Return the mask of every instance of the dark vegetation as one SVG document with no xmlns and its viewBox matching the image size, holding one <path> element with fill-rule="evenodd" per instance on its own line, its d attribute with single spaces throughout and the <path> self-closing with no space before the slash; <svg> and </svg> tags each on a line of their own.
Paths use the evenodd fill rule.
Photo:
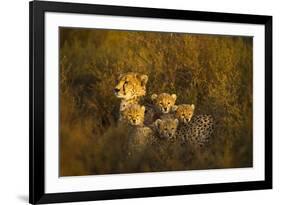
<svg viewBox="0 0 281 205">
<path fill-rule="evenodd" d="M 252 166 L 252 68 L 252 37 L 202 35 L 150 32 L 135 32 L 88 29 L 60 28 L 60 176 L 66 176 L 119 173 L 176 170 L 246 167 Z M 157 145 L 147 147 L 143 155 L 127 159 L 127 151 L 128 131 L 126 127 L 118 127 L 116 123 L 120 101 L 113 95 L 113 90 L 118 74 L 129 71 L 144 73 L 149 76 L 146 95 L 143 101 L 148 101 L 152 93 L 168 92 L 178 94 L 177 104 L 186 103 L 192 103 L 196 105 L 195 114 L 212 114 L 216 121 L 216 129 L 211 143 L 206 149 L 200 150 L 175 143 L 169 144 L 160 141 Z"/>
</svg>

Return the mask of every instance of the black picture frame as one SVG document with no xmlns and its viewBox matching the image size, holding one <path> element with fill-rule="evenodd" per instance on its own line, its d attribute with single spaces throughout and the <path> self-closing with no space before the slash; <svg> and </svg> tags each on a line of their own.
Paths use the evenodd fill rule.
<svg viewBox="0 0 281 205">
<path fill-rule="evenodd" d="M 29 150 L 30 154 L 29 177 L 29 203 L 35 204 L 99 200 L 145 197 L 175 195 L 207 193 L 268 189 L 272 189 L 272 16 L 238 14 L 207 12 L 146 8 L 126 7 L 70 3 L 33 1 L 29 3 L 30 21 L 30 60 L 30 106 L 29 111 L 30 119 L 30 137 Z M 110 15 L 117 16 L 143 17 L 169 19 L 195 20 L 199 21 L 237 23 L 257 24 L 265 26 L 265 128 L 265 180 L 261 181 L 255 181 L 228 183 L 209 184 L 174 186 L 146 188 L 125 189 L 101 191 L 89 191 L 65 193 L 45 193 L 45 162 L 44 157 L 45 149 L 44 145 L 45 121 L 45 106 L 44 41 L 44 16 L 45 12 L 79 13 L 84 14 Z"/>
</svg>

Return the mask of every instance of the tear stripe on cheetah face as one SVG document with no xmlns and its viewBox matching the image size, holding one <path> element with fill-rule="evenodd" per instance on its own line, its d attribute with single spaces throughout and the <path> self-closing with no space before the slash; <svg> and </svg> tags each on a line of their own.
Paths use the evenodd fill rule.
<svg viewBox="0 0 281 205">
<path fill-rule="evenodd" d="M 144 121 L 144 119 L 145 107 L 138 104 L 130 104 L 126 109 L 122 111 L 120 116 L 120 120 L 134 126 L 142 126 Z"/>
<path fill-rule="evenodd" d="M 157 111 L 161 113 L 167 114 L 168 113 L 171 111 L 172 106 L 174 106 L 177 98 L 176 94 L 160 93 L 162 94 L 156 95 L 158 94 L 153 94 L 151 95 L 151 99 L 153 102 Z"/>
<path fill-rule="evenodd" d="M 168 119 L 157 119 L 154 124 L 154 127 L 156 131 L 158 134 L 159 138 L 165 139 L 172 140 L 175 138 L 178 125 L 178 119 L 170 119 L 166 118 Z"/>
<path fill-rule="evenodd" d="M 178 129 L 176 134 L 179 139 L 183 140 L 183 142 L 187 142 L 194 145 L 202 147 L 203 146 L 207 143 L 208 143 L 213 133 L 214 129 L 214 118 L 210 115 L 196 115 L 198 116 L 194 116 L 190 122 L 186 124 L 182 124 Z"/>
<path fill-rule="evenodd" d="M 132 72 L 128 72 L 130 73 L 126 73 L 119 76 L 118 79 L 117 85 L 115 86 L 114 90 L 116 97 L 120 98 L 124 100 L 136 99 L 141 97 L 145 95 L 146 93 L 146 86 L 148 79 L 148 77 L 149 76 L 138 73 Z"/>
<path fill-rule="evenodd" d="M 172 108 L 172 110 L 175 116 L 180 122 L 180 123 L 184 123 L 185 124 L 191 121 L 192 118 L 194 113 L 195 107 L 195 105 L 193 104 L 182 104 L 180 105 L 174 105 Z"/>
</svg>

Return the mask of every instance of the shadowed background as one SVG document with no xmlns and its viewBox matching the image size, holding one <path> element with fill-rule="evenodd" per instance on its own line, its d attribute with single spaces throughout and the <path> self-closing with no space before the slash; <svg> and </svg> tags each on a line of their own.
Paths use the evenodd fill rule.
<svg viewBox="0 0 281 205">
<path fill-rule="evenodd" d="M 60 176 L 67 176 L 118 173 L 177 170 L 246 167 L 252 166 L 252 53 L 252 37 L 244 37 L 204 35 L 149 32 L 136 32 L 70 28 L 60 28 Z M 127 129 L 116 126 L 120 101 L 114 95 L 113 90 L 118 75 L 129 71 L 138 72 L 149 75 L 146 94 L 144 101 L 149 102 L 150 94 L 165 92 L 178 94 L 177 104 L 186 103 L 192 103 L 196 105 L 195 114 L 212 114 L 216 121 L 216 128 L 211 145 L 204 150 L 195 150 L 190 147 L 182 146 L 177 144 L 169 145 L 164 144 L 157 147 L 148 147 L 145 154 L 134 159 L 126 160 Z"/>
</svg>

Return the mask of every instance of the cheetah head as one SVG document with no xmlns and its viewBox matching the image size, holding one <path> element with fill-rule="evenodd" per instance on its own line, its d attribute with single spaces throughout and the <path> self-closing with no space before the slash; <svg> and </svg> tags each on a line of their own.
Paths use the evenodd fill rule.
<svg viewBox="0 0 281 205">
<path fill-rule="evenodd" d="M 166 139 L 171 139 L 175 137 L 178 124 L 178 119 L 157 119 L 154 123 L 155 128 L 159 135 L 159 137 Z"/>
<path fill-rule="evenodd" d="M 146 75 L 141 74 L 132 72 L 128 73 L 126 73 L 121 75 L 118 77 L 118 81 L 114 89 L 114 92 L 117 97 L 120 98 L 127 100 L 140 97 L 145 95 L 146 93 L 146 84 L 148 80 L 148 76 Z"/>
<path fill-rule="evenodd" d="M 151 98 L 155 106 L 158 111 L 165 114 L 169 113 L 172 107 L 173 105 L 174 107 L 177 98 L 176 94 L 174 94 L 162 93 L 158 95 L 156 94 L 152 94 Z"/>
<path fill-rule="evenodd" d="M 128 123 L 129 124 L 134 126 L 143 125 L 144 119 L 145 110 L 145 106 L 142 106 L 137 104 L 133 104 L 129 106 L 121 113 L 121 119 Z"/>
<path fill-rule="evenodd" d="M 193 104 L 189 105 L 191 104 L 183 104 L 181 105 L 175 105 L 172 107 L 172 111 L 174 112 L 176 118 L 182 123 L 186 123 L 190 122 L 190 121 L 192 118 L 194 113 L 195 107 L 195 105 Z"/>
</svg>

